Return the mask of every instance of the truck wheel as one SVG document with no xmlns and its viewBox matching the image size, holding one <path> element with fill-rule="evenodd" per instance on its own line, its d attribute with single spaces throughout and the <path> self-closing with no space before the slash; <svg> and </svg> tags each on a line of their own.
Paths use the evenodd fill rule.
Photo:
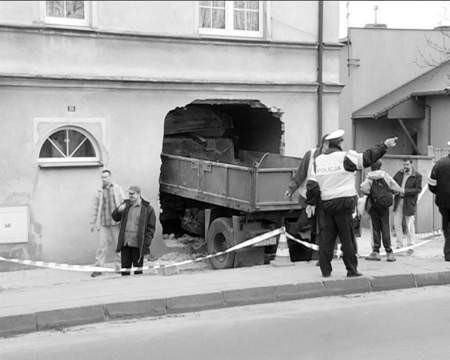
<svg viewBox="0 0 450 360">
<path fill-rule="evenodd" d="M 210 225 L 207 236 L 207 249 L 209 254 L 214 254 L 218 252 L 223 251 L 233 246 L 234 246 L 233 239 L 233 228 L 231 219 L 223 217 L 221 217 L 214 220 Z M 234 266 L 235 252 L 225 254 L 209 259 L 211 266 L 215 269 L 221 269 L 230 268 Z"/>
</svg>

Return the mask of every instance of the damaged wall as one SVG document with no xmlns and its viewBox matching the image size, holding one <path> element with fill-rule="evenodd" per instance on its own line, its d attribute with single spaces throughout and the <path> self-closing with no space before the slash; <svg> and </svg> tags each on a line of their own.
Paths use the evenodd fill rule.
<svg viewBox="0 0 450 360">
<path fill-rule="evenodd" d="M 160 212 L 158 199 L 160 162 L 165 117 L 170 110 L 193 102 L 198 99 L 210 99 L 212 88 L 208 85 L 198 85 L 194 91 L 163 90 L 161 85 L 139 89 L 127 87 L 118 83 L 116 88 L 94 88 L 87 82 L 73 83 L 74 88 L 52 86 L 47 82 L 43 85 L 36 81 L 33 86 L 8 87 L 4 85 L 0 87 L 0 134 L 7 134 L 0 143 L 3 162 L 0 187 L 0 206 L 11 205 L 29 205 L 32 215 L 36 238 L 42 248 L 43 259 L 76 263 L 93 263 L 97 242 L 96 237 L 89 232 L 89 215 L 92 198 L 96 189 L 100 184 L 100 168 L 63 168 L 43 169 L 38 167 L 37 158 L 41 134 L 35 134 L 37 118 L 57 119 L 67 121 L 58 124 L 80 124 L 89 119 L 103 119 L 101 124 L 104 137 L 101 142 L 105 166 L 112 170 L 114 180 L 124 187 L 132 183 L 141 184 L 145 198 Z M 286 153 L 298 156 L 314 145 L 314 137 L 300 134 L 315 131 L 315 108 L 312 94 L 283 92 L 245 92 L 215 91 L 214 99 L 234 99 L 238 98 L 257 99 L 271 109 L 282 109 L 284 126 L 286 130 Z M 161 240 L 161 229 L 159 223 L 151 251 L 158 255 L 166 249 Z M 67 113 L 67 105 L 75 105 L 76 113 Z M 70 86 L 70 82 L 65 82 L 65 86 Z M 20 108 L 12 104 L 21 104 Z"/>
</svg>

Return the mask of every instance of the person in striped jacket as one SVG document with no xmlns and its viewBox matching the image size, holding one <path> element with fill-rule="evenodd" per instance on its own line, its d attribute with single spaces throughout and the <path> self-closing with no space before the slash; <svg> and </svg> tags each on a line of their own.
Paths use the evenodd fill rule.
<svg viewBox="0 0 450 360">
<path fill-rule="evenodd" d="M 437 161 L 431 171 L 428 181 L 428 186 L 430 191 L 435 194 L 435 202 L 442 216 L 442 229 L 445 237 L 444 250 L 444 255 L 445 261 L 450 261 L 450 152 L 449 155 Z M 450 140 L 447 145 L 450 146 Z"/>
</svg>

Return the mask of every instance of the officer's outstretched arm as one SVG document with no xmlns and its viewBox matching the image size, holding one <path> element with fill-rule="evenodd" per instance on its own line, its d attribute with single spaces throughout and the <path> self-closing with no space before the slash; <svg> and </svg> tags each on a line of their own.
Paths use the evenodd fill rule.
<svg viewBox="0 0 450 360">
<path fill-rule="evenodd" d="M 378 144 L 371 148 L 366 150 L 362 153 L 357 153 L 356 151 L 352 150 L 349 151 L 344 159 L 344 170 L 352 172 L 367 167 L 371 165 L 383 156 L 386 152 L 388 148 L 396 146 L 397 137 L 386 139 L 382 144 Z"/>
</svg>

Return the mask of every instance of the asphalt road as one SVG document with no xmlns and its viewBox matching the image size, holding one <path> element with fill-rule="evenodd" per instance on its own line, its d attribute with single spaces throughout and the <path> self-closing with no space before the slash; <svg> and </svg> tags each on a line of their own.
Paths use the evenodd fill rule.
<svg viewBox="0 0 450 360">
<path fill-rule="evenodd" d="M 105 323 L 59 331 L 36 333 L 0 340 L 0 360 L 19 359 L 58 359 L 107 360 L 120 359 L 171 359 L 234 359 L 269 359 L 274 360 L 297 359 L 375 359 L 379 360 L 400 359 L 416 360 L 421 359 L 450 359 L 450 287 L 444 286 L 338 297 L 333 297 L 232 308 L 168 317 Z"/>
</svg>

